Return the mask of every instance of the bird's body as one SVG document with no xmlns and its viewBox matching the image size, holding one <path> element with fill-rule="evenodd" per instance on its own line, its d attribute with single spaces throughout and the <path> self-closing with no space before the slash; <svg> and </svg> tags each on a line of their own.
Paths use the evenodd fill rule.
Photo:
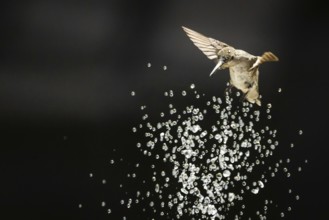
<svg viewBox="0 0 329 220">
<path fill-rule="evenodd" d="M 236 49 L 230 46 L 225 43 L 219 41 L 212 38 L 207 37 L 199 33 L 185 27 L 182 27 L 192 41 L 209 59 L 213 60 L 218 63 L 213 70 L 210 75 L 211 75 L 218 69 L 224 69 L 229 68 L 230 74 L 230 84 L 240 90 L 244 93 L 244 98 L 250 102 L 260 105 L 258 81 L 259 75 L 259 65 L 265 62 L 272 61 L 278 61 L 278 59 L 275 55 L 270 52 L 266 52 L 261 56 L 255 56 L 248 53 L 242 50 Z"/>
</svg>

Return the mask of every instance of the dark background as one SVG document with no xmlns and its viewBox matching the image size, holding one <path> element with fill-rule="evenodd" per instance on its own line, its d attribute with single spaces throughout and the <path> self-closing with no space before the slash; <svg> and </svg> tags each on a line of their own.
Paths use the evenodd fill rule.
<svg viewBox="0 0 329 220">
<path fill-rule="evenodd" d="M 44 1 L 9 2 L 1 6 L 0 93 L 0 172 L 0 219 L 119 219 L 118 215 L 108 216 L 98 202 L 120 196 L 115 191 L 100 184 L 102 177 L 116 183 L 116 177 L 123 173 L 121 169 L 109 171 L 107 167 L 110 159 L 123 157 L 128 162 L 136 158 L 134 141 L 129 141 L 130 129 L 141 115 L 138 109 L 141 104 L 158 105 L 159 98 L 168 89 L 181 90 L 193 83 L 207 94 L 222 95 L 229 77 L 227 71 L 221 71 L 209 79 L 208 75 L 214 66 L 189 40 L 181 29 L 183 25 L 257 55 L 270 50 L 280 58 L 280 62 L 263 65 L 261 69 L 260 88 L 264 103 L 273 102 L 273 127 L 277 127 L 283 142 L 296 142 L 296 149 L 290 158 L 300 161 L 308 158 L 309 162 L 302 174 L 292 182 L 302 199 L 293 204 L 293 210 L 285 219 L 329 219 L 327 208 L 328 151 L 328 95 L 327 91 L 328 75 L 328 9 L 325 4 L 317 1 L 223 1 L 219 0 L 195 1 Z M 297 137 L 298 129 L 303 129 L 305 135 Z M 138 94 L 133 99 L 130 95 L 132 89 Z M 88 176 L 91 171 L 96 176 L 91 181 Z M 113 155 L 113 148 L 119 149 L 118 155 Z M 168 65 L 168 71 L 161 70 L 164 65 Z M 77 209 L 79 203 L 83 204 L 83 209 Z M 277 88 L 282 88 L 282 94 L 277 93 Z M 287 193 L 283 192 L 281 198 L 285 198 Z M 153 65 L 147 69 L 148 61 Z"/>
</svg>

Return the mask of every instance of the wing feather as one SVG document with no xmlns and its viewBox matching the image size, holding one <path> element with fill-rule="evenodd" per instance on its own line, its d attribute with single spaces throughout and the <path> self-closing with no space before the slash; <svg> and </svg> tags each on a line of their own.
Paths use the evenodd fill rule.
<svg viewBox="0 0 329 220">
<path fill-rule="evenodd" d="M 223 48 L 228 46 L 230 46 L 225 43 L 219 41 L 215 39 L 207 37 L 197 32 L 183 26 L 183 30 L 185 31 L 187 35 L 194 44 L 196 46 L 210 59 L 213 60 L 218 59 L 218 55 L 217 57 L 218 51 L 219 51 Z"/>
</svg>

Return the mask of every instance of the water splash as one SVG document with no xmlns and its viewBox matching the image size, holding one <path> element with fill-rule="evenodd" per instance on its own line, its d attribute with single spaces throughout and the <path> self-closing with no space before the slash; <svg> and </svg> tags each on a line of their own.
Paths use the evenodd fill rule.
<svg viewBox="0 0 329 220">
<path fill-rule="evenodd" d="M 245 211 L 250 207 L 245 200 L 259 197 L 269 182 L 281 172 L 288 178 L 292 175 L 287 167 L 291 159 L 287 157 L 285 167 L 282 159 L 271 165 L 274 153 L 279 145 L 278 136 L 278 130 L 270 128 L 270 124 L 264 126 L 264 119 L 270 123 L 272 104 L 268 102 L 265 112 L 248 102 L 236 103 L 233 95 L 226 92 L 224 98 L 213 96 L 208 98 L 197 91 L 194 83 L 190 87 L 177 93 L 182 97 L 188 99 L 191 95 L 198 100 L 198 105 L 187 105 L 183 107 L 175 107 L 175 94 L 173 90 L 165 91 L 163 95 L 171 100 L 167 109 L 163 109 L 158 113 L 160 120 L 151 122 L 149 115 L 154 112 L 147 112 L 148 108 L 144 105 L 139 107 L 143 113 L 140 124 L 130 128 L 139 140 L 136 144 L 136 149 L 145 157 L 155 162 L 150 168 L 153 172 L 150 176 L 139 178 L 134 169 L 139 169 L 141 162 L 128 172 L 127 178 L 138 180 L 151 187 L 144 190 L 138 190 L 126 199 L 124 195 L 120 201 L 120 206 L 126 206 L 127 210 L 138 209 L 143 211 L 150 210 L 155 219 L 240 219 L 250 217 L 250 212 Z M 266 219 L 273 201 L 265 198 L 262 212 L 258 211 L 255 212 L 259 219 Z M 285 211 L 279 211 L 277 216 L 285 217 Z M 107 207 L 107 213 L 111 214 L 116 210 Z M 115 160 L 111 158 L 110 163 L 115 166 Z M 284 210 L 292 211 L 291 205 Z M 106 203 L 102 201 L 100 206 L 105 207 Z M 295 194 L 295 200 L 299 200 L 299 195 Z M 235 96 L 239 97 L 240 93 L 236 91 Z M 297 171 L 301 172 L 302 168 L 299 166 Z M 302 135 L 302 129 L 297 134 Z M 295 147 L 292 142 L 290 148 Z M 133 97 L 135 92 L 130 92 Z M 81 203 L 78 208 L 83 208 Z M 289 194 L 293 193 L 290 188 Z M 119 188 L 123 188 L 122 183 Z"/>
</svg>

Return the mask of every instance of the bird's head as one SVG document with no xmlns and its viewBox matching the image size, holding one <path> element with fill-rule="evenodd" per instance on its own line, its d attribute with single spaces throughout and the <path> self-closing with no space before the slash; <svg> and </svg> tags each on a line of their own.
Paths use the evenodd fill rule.
<svg viewBox="0 0 329 220">
<path fill-rule="evenodd" d="M 235 49 L 231 47 L 224 47 L 224 48 L 220 50 L 217 54 L 222 63 L 220 68 L 223 69 L 230 67 L 230 64 L 233 59 L 234 59 L 235 53 Z"/>
<path fill-rule="evenodd" d="M 235 50 L 233 47 L 227 46 L 218 51 L 217 55 L 218 59 L 218 63 L 217 64 L 213 70 L 210 74 L 210 77 L 218 68 L 219 70 L 228 68 L 234 65 L 234 62 L 231 62 L 234 60 L 235 54 Z"/>
</svg>

